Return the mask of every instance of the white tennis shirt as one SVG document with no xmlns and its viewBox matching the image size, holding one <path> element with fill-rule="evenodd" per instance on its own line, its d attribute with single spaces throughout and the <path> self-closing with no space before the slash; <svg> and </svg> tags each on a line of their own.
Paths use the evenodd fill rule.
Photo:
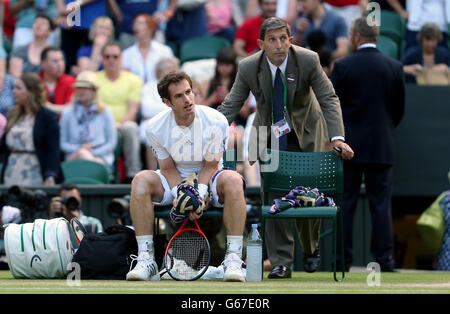
<svg viewBox="0 0 450 314">
<path fill-rule="evenodd" d="M 156 158 L 164 160 L 170 157 L 172 158 L 178 171 L 183 179 L 193 172 L 200 173 L 209 154 L 216 154 L 225 151 L 227 146 L 229 129 L 228 122 L 224 115 L 216 110 L 207 106 L 200 105 L 196 105 L 194 122 L 189 127 L 182 127 L 177 124 L 175 120 L 174 114 L 171 108 L 165 110 L 149 120 L 145 126 L 145 131 L 149 145 L 152 148 Z M 219 168 L 223 167 L 219 162 Z"/>
</svg>

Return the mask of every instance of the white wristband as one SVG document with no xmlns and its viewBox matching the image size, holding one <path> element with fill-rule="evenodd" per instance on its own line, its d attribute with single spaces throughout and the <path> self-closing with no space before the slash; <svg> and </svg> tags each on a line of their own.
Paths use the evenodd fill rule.
<svg viewBox="0 0 450 314">
<path fill-rule="evenodd" d="M 199 194 L 202 199 L 205 199 L 205 197 L 208 191 L 208 186 L 204 184 L 199 184 L 198 187 Z"/>
<path fill-rule="evenodd" d="M 176 185 L 171 189 L 171 193 L 173 197 L 173 198 L 177 198 L 177 192 L 178 186 Z"/>
</svg>

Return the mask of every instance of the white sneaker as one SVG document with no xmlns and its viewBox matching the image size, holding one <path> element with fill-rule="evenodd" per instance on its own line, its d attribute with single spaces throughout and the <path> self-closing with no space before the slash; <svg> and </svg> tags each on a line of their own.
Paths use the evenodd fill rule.
<svg viewBox="0 0 450 314">
<path fill-rule="evenodd" d="M 224 268 L 224 278 L 223 276 L 224 281 L 239 282 L 245 282 L 245 276 L 243 272 L 242 267 L 243 262 L 239 256 L 235 253 L 229 253 L 225 258 L 224 262 L 222 263 Z"/>
<path fill-rule="evenodd" d="M 139 253 L 139 256 L 131 255 L 132 261 L 130 266 L 130 270 L 126 276 L 126 280 L 131 281 L 141 281 L 160 280 L 160 275 L 159 275 L 157 263 L 153 260 L 147 252 Z M 131 270 L 134 261 L 138 261 L 137 262 L 136 266 Z"/>
</svg>

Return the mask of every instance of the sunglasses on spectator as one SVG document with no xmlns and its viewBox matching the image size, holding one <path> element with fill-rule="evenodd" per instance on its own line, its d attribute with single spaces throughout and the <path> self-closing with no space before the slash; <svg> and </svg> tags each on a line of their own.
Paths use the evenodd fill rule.
<svg viewBox="0 0 450 314">
<path fill-rule="evenodd" d="M 114 58 L 112 59 L 117 59 L 121 56 L 117 55 L 104 55 L 103 58 L 107 59 Z"/>
</svg>

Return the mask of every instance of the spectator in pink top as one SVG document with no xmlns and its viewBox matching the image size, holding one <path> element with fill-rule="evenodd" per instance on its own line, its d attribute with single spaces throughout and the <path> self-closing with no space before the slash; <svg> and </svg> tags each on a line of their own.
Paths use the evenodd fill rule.
<svg viewBox="0 0 450 314">
<path fill-rule="evenodd" d="M 4 130 L 6 126 L 7 122 L 7 120 L 3 114 L 0 114 L 0 139 L 3 136 Z"/>
<path fill-rule="evenodd" d="M 209 0 L 205 6 L 207 15 L 207 19 L 208 33 L 212 35 L 226 38 L 231 43 L 233 43 L 236 29 L 233 25 L 232 11 L 231 0 Z"/>
</svg>

